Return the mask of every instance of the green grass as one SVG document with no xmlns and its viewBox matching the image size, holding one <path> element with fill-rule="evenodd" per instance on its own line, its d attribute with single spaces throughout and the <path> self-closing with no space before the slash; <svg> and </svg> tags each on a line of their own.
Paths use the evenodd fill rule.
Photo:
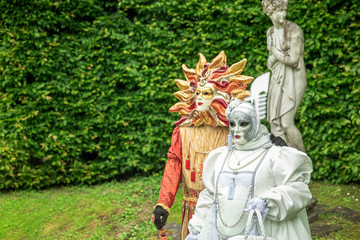
<svg viewBox="0 0 360 240">
<path fill-rule="evenodd" d="M 151 177 L 138 177 L 127 181 L 106 183 L 98 186 L 67 187 L 40 191 L 23 191 L 4 194 L 0 196 L 0 239 L 149 239 L 153 236 L 157 235 L 157 231 L 150 221 L 153 206 L 157 199 L 160 176 L 153 176 Z"/>
<path fill-rule="evenodd" d="M 113 239 L 159 239 L 157 230 L 150 221 L 153 206 L 157 201 L 161 178 L 160 174 L 148 177 L 135 177 L 125 181 L 107 183 L 96 186 L 81 186 L 67 187 L 38 191 L 20 191 L 5 193 L 0 196 L 0 239 Z M 325 182 L 317 182 L 310 185 L 314 197 L 318 198 L 320 204 L 326 204 L 328 209 L 340 206 L 347 207 L 360 212 L 360 198 L 359 185 L 335 185 Z M 343 230 L 323 238 L 313 238 L 318 240 L 331 239 L 360 239 L 360 224 L 355 224 L 338 215 L 322 214 L 316 224 L 339 224 L 343 226 Z M 180 188 L 170 215 L 167 222 L 181 223 L 182 189 Z"/>
<path fill-rule="evenodd" d="M 319 216 L 319 220 L 314 223 L 316 225 L 330 225 L 335 224 L 343 226 L 343 230 L 331 234 L 325 237 L 313 238 L 316 240 L 323 240 L 334 239 L 340 240 L 347 239 L 351 240 L 360 239 L 360 223 L 356 224 L 350 221 L 345 219 L 344 216 L 327 213 L 327 211 L 340 206 L 349 208 L 354 210 L 360 213 L 360 187 L 358 184 L 342 185 L 334 185 L 327 182 L 317 182 L 310 184 L 310 186 L 313 196 L 318 199 L 318 203 L 328 205 L 325 209 L 324 213 Z"/>
</svg>

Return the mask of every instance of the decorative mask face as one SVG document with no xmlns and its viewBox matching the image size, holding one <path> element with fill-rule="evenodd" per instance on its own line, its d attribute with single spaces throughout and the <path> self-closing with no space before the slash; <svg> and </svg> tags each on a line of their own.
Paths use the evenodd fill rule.
<svg viewBox="0 0 360 240">
<path fill-rule="evenodd" d="M 197 127 L 203 125 L 210 125 L 214 127 L 221 126 L 228 126 L 229 122 L 225 115 L 226 108 L 231 100 L 236 99 L 244 100 L 245 98 L 250 96 L 250 92 L 246 90 L 247 84 L 253 81 L 253 77 L 242 75 L 241 74 L 246 64 L 246 59 L 231 65 L 230 68 L 226 62 L 226 54 L 222 51 L 209 63 L 203 54 L 199 54 L 200 57 L 195 69 L 189 69 L 184 65 L 182 66 L 186 81 L 177 79 L 175 81 L 180 90 L 173 95 L 181 101 L 177 103 L 170 108 L 170 112 L 178 112 L 182 117 L 174 124 L 181 126 L 193 126 Z"/>
<path fill-rule="evenodd" d="M 211 85 L 213 84 L 207 84 L 203 87 L 198 87 L 196 90 L 196 110 L 200 112 L 203 112 L 207 110 L 215 96 L 215 94 L 214 87 Z"/>
<path fill-rule="evenodd" d="M 229 117 L 230 125 L 230 131 L 232 136 L 233 142 L 237 145 L 243 145 L 251 141 L 253 137 L 252 135 L 253 125 L 253 120 L 252 120 L 250 115 L 246 115 L 244 112 L 235 110 L 231 113 Z"/>
<path fill-rule="evenodd" d="M 234 142 L 236 146 L 240 146 L 252 141 L 256 137 L 258 133 L 259 127 L 259 119 L 258 121 L 256 110 L 253 104 L 249 102 L 242 102 L 239 100 L 233 100 L 229 105 L 226 111 L 226 115 L 229 120 L 230 132 L 232 137 L 232 141 Z"/>
</svg>

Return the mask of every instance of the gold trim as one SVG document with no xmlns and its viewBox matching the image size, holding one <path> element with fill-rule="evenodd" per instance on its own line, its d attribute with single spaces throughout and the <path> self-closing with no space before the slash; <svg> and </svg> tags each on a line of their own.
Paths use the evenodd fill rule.
<svg viewBox="0 0 360 240">
<path fill-rule="evenodd" d="M 159 203 L 157 204 L 152 208 L 154 209 L 158 206 L 159 206 L 166 210 L 170 216 L 170 208 L 165 205 L 166 204 Z"/>
<path fill-rule="evenodd" d="M 183 196 L 185 197 L 183 198 L 185 201 L 189 201 L 196 202 L 199 200 L 196 198 Z"/>
</svg>

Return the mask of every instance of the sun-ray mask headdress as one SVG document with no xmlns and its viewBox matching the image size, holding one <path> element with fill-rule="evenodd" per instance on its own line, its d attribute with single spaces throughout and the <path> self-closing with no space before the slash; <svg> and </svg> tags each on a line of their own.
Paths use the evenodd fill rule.
<svg viewBox="0 0 360 240">
<path fill-rule="evenodd" d="M 199 126 L 203 125 L 222 126 L 228 126 L 229 122 L 226 118 L 225 111 L 230 101 L 234 99 L 239 99 L 243 101 L 245 98 L 250 96 L 250 92 L 246 90 L 247 85 L 255 78 L 241 74 L 248 60 L 244 59 L 228 67 L 226 64 L 226 56 L 223 50 L 218 56 L 208 63 L 204 55 L 200 53 L 200 58 L 195 69 L 190 69 L 183 65 L 182 66 L 186 81 L 176 79 L 175 81 L 180 90 L 173 95 L 181 101 L 172 106 L 169 110 L 171 112 L 178 112 L 182 117 L 174 124 L 182 126 Z"/>
</svg>

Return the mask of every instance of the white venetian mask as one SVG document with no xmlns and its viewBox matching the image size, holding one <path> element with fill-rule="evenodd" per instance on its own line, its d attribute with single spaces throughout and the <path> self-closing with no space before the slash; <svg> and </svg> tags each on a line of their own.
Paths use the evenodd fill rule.
<svg viewBox="0 0 360 240">
<path fill-rule="evenodd" d="M 230 132 L 232 137 L 232 141 L 238 146 L 243 145 L 253 140 L 256 135 L 258 131 L 258 126 L 256 116 L 256 112 L 254 107 L 251 103 L 245 102 L 241 103 L 239 100 L 236 104 L 231 104 L 230 109 L 227 110 L 228 112 L 227 116 L 229 120 L 230 124 Z M 232 106 L 237 105 L 234 107 Z"/>
<path fill-rule="evenodd" d="M 238 112 L 234 111 L 230 116 L 230 131 L 232 136 L 233 142 L 237 145 L 243 145 L 251 141 L 252 139 L 252 129 L 253 129 L 251 117 L 248 115 L 244 115 L 243 112 Z"/>
</svg>

